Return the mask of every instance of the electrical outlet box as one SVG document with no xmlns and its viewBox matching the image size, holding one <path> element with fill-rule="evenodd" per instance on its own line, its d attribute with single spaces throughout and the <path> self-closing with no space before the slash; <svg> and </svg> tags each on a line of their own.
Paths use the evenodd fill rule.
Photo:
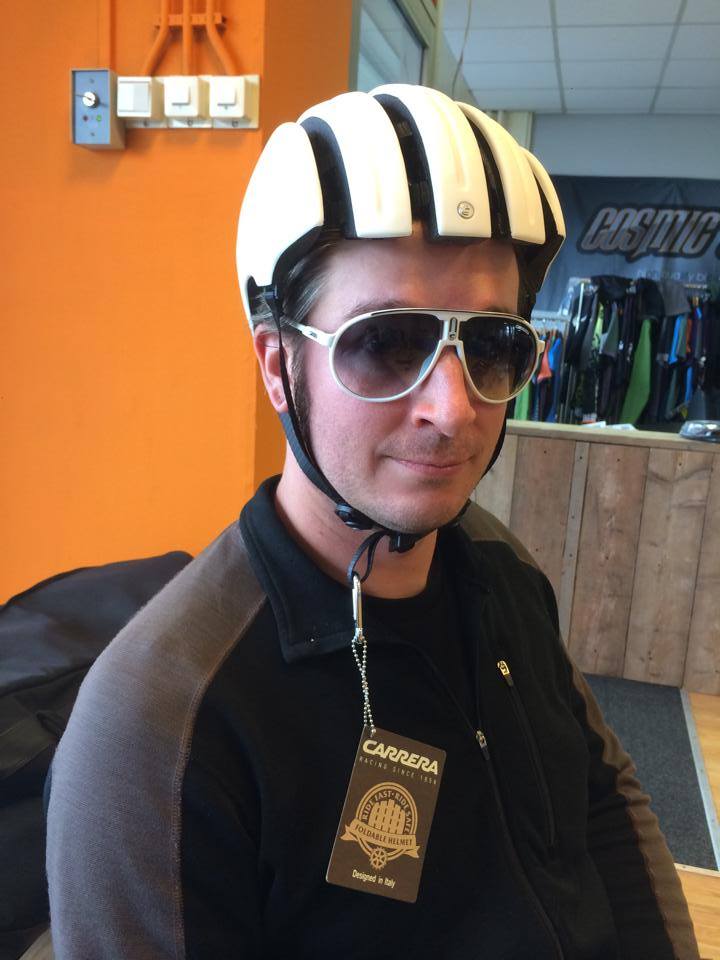
<svg viewBox="0 0 720 960">
<path fill-rule="evenodd" d="M 76 69 L 71 71 L 71 135 L 73 144 L 96 149 L 123 149 L 125 145 L 125 136 L 124 123 L 116 116 L 116 94 L 117 78 L 115 72 L 108 70 L 82 70 Z"/>
<path fill-rule="evenodd" d="M 170 127 L 194 127 L 211 126 L 207 115 L 208 105 L 208 86 L 207 81 L 204 77 L 184 76 L 168 76 L 163 78 L 164 96 L 164 111 Z"/>
<path fill-rule="evenodd" d="M 117 80 L 117 115 L 125 119 L 126 125 L 131 126 L 166 126 L 163 110 L 163 88 L 159 79 L 151 76 L 119 76 Z"/>
<path fill-rule="evenodd" d="M 206 78 L 209 86 L 209 114 L 215 128 L 257 128 L 258 124 L 259 78 L 256 74 L 244 76 L 210 76 Z"/>
</svg>

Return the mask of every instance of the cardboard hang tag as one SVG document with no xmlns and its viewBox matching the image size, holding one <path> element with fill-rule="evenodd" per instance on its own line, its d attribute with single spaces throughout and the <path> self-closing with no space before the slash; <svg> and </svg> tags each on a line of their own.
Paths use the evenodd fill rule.
<svg viewBox="0 0 720 960">
<path fill-rule="evenodd" d="M 375 727 L 374 735 L 367 725 L 363 731 L 352 771 L 326 876 L 329 883 L 408 902 L 416 902 L 425 855 L 446 755 L 444 751 Z"/>
</svg>

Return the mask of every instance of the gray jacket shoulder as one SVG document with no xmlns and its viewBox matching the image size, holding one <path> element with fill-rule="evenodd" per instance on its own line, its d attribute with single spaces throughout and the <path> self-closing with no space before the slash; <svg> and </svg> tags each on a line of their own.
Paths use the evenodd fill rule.
<svg viewBox="0 0 720 960">
<path fill-rule="evenodd" d="M 180 867 L 181 790 L 198 712 L 208 686 L 265 601 L 264 592 L 253 574 L 238 525 L 233 524 L 178 574 L 129 622 L 95 662 L 84 682 L 54 760 L 48 818 L 47 865 L 53 940 L 58 960 L 92 956 L 95 960 L 112 960 L 120 956 L 184 957 L 184 943 Z"/>
<path fill-rule="evenodd" d="M 170 644 L 176 657 L 183 653 L 183 640 L 198 632 L 205 636 L 212 635 L 212 647 L 220 645 L 245 625 L 249 616 L 263 601 L 264 593 L 252 570 L 238 524 L 234 522 L 154 596 L 121 631 L 106 651 L 110 657 L 119 654 L 124 646 L 132 644 L 135 657 L 145 651 L 152 656 L 158 655 L 166 644 Z"/>
</svg>

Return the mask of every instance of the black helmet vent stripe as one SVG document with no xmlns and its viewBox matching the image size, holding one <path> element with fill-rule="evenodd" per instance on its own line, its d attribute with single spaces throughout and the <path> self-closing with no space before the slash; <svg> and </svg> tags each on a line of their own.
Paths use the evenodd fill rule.
<svg viewBox="0 0 720 960">
<path fill-rule="evenodd" d="M 525 244 L 521 247 L 527 268 L 528 279 L 533 289 L 537 292 L 542 284 L 547 268 L 547 251 L 550 251 L 552 261 L 562 245 L 564 237 L 559 234 L 551 208 L 540 181 L 535 176 L 542 208 L 546 239 L 542 259 L 538 255 L 538 248 L 533 245 Z"/>
<path fill-rule="evenodd" d="M 413 125 L 389 105 L 381 103 L 383 98 L 378 98 L 391 121 L 397 135 L 405 167 L 411 203 L 412 218 L 426 221 L 431 216 L 432 194 L 429 184 L 426 157 L 416 130 Z"/>
<path fill-rule="evenodd" d="M 422 139 L 412 116 L 406 105 L 399 99 L 386 94 L 380 94 L 375 98 L 385 110 L 393 125 L 399 141 L 407 175 L 413 218 L 421 219 L 427 222 L 431 237 L 438 237 L 438 232 L 435 211 L 430 184 L 431 180 L 428 163 Z"/>
<path fill-rule="evenodd" d="M 342 155 L 333 130 L 325 120 L 315 117 L 311 117 L 301 122 L 303 127 L 308 135 L 318 168 L 326 216 L 326 226 L 330 225 L 340 227 L 346 237 L 356 237 L 357 235 L 348 180 Z"/>
<path fill-rule="evenodd" d="M 481 131 L 468 119 L 475 137 L 481 155 L 487 181 L 491 215 L 492 231 L 493 238 L 511 239 L 510 223 L 500 173 L 491 149 Z"/>
</svg>

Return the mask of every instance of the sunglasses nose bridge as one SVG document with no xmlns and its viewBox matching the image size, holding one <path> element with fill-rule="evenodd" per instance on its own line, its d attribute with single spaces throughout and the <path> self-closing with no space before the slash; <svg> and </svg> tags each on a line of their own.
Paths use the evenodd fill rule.
<svg viewBox="0 0 720 960">
<path fill-rule="evenodd" d="M 438 341 L 431 357 L 423 369 L 422 374 L 414 384 L 413 389 L 428 379 L 433 373 L 438 364 L 444 359 L 445 353 L 448 348 L 453 350 L 458 360 L 466 383 L 472 394 L 477 395 L 477 391 L 473 383 L 466 361 L 463 343 L 457 336 L 453 340 L 449 333 Z"/>
<path fill-rule="evenodd" d="M 479 396 L 476 386 L 473 382 L 472 377 L 467 364 L 463 342 L 462 342 L 457 335 L 453 341 L 448 335 L 447 342 L 443 344 L 443 350 L 447 347 L 452 347 L 454 349 L 462 370 L 466 384 L 472 395 Z"/>
<path fill-rule="evenodd" d="M 466 384 L 473 395 L 478 395 L 466 362 L 463 342 L 460 338 L 461 322 L 457 316 L 442 317 L 442 324 L 438 331 L 438 339 L 432 352 L 426 359 L 419 376 L 411 388 L 409 392 L 414 390 L 430 378 L 439 362 L 444 358 L 446 348 L 452 348 L 455 352 L 461 367 Z"/>
</svg>

